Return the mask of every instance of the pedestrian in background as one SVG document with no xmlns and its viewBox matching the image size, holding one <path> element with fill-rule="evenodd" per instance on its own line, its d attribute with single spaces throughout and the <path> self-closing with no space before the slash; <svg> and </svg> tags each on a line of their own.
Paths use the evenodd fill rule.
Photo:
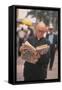
<svg viewBox="0 0 62 90">
<path fill-rule="evenodd" d="M 48 41 L 49 39 L 50 45 L 50 64 L 49 69 L 52 70 L 54 62 L 55 54 L 57 44 L 58 40 L 57 35 L 54 34 L 54 28 L 52 24 L 50 24 L 48 30 L 49 30 L 49 34 L 47 36 Z"/>
</svg>

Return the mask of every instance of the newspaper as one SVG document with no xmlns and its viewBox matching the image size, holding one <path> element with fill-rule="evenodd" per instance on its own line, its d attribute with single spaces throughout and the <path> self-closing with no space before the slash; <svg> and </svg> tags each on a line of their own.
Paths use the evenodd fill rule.
<svg viewBox="0 0 62 90">
<path fill-rule="evenodd" d="M 32 46 L 27 40 L 24 44 L 22 44 L 21 48 L 20 46 L 21 58 L 26 61 L 34 64 L 39 60 L 40 56 L 47 53 L 49 49 L 49 45 L 45 44 L 46 45 L 41 45 L 36 47 Z"/>
</svg>

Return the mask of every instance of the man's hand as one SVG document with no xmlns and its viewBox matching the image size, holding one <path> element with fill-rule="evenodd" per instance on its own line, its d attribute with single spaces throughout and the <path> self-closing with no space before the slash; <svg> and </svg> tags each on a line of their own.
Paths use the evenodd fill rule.
<svg viewBox="0 0 62 90">
<path fill-rule="evenodd" d="M 41 51 L 40 54 L 41 55 L 47 54 L 48 50 L 49 49 L 45 49 Z"/>
<path fill-rule="evenodd" d="M 40 58 L 40 54 L 38 52 L 34 52 L 36 53 L 33 53 L 30 63 L 36 64 L 36 63 L 39 59 Z"/>
<path fill-rule="evenodd" d="M 21 47 L 20 48 L 20 52 L 26 50 L 26 49 L 29 50 L 31 49 L 23 43 Z"/>
<path fill-rule="evenodd" d="M 36 51 L 33 55 L 34 60 L 35 59 L 39 59 L 40 58 L 40 54 Z"/>
</svg>

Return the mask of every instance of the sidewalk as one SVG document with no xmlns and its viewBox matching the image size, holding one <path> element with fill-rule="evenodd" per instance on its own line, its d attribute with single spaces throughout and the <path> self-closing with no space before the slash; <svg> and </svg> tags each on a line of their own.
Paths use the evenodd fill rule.
<svg viewBox="0 0 62 90">
<path fill-rule="evenodd" d="M 55 58 L 53 66 L 52 71 L 49 70 L 49 65 L 48 68 L 47 79 L 57 79 L 58 77 L 58 51 L 56 51 L 55 56 Z"/>
</svg>

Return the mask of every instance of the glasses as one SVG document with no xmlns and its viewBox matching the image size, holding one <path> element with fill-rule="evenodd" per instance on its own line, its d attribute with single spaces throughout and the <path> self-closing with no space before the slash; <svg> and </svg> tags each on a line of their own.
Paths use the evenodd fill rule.
<svg viewBox="0 0 62 90">
<path fill-rule="evenodd" d="M 38 32 L 43 33 L 46 31 L 40 30 L 38 30 Z"/>
</svg>

